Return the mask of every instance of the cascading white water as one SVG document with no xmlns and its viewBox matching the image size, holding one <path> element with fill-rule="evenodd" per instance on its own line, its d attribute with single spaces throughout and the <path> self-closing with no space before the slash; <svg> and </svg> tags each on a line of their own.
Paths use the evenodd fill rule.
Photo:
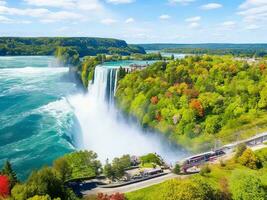
<svg viewBox="0 0 267 200">
<path fill-rule="evenodd" d="M 94 79 L 91 84 L 90 82 L 88 94 L 84 95 L 77 95 L 70 98 L 69 101 L 74 108 L 74 112 L 80 124 L 83 138 L 83 145 L 81 148 L 95 151 L 98 155 L 101 161 L 104 162 L 107 158 L 111 159 L 125 154 L 136 155 L 142 155 L 147 153 L 156 152 L 166 159 L 170 162 L 173 162 L 185 156 L 185 153 L 172 146 L 168 141 L 154 133 L 145 133 L 135 124 L 127 122 L 118 115 L 118 112 L 113 103 L 117 84 L 118 69 L 112 68 L 107 68 L 103 66 L 97 66 L 95 70 Z"/>
<path fill-rule="evenodd" d="M 94 96 L 98 99 L 103 102 L 107 101 L 108 104 L 111 104 L 113 102 L 115 93 L 116 91 L 117 83 L 118 69 L 114 68 L 107 68 L 99 66 L 97 66 L 95 70 L 93 83 L 92 81 L 89 84 L 89 93 L 93 96 Z"/>
</svg>

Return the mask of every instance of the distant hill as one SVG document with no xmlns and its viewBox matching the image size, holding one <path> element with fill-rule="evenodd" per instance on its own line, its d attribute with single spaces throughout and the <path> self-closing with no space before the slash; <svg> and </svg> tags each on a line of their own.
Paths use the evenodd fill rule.
<svg viewBox="0 0 267 200">
<path fill-rule="evenodd" d="M 144 49 L 136 45 L 129 45 L 123 40 L 104 38 L 77 37 L 0 37 L 0 56 L 13 55 L 53 55 L 57 47 L 60 46 L 72 47 L 78 51 L 81 57 L 89 55 L 94 55 L 103 53 L 108 54 L 113 54 L 128 55 L 132 53 L 145 53 Z"/>
<path fill-rule="evenodd" d="M 263 49 L 267 50 L 267 44 L 240 44 L 222 43 L 212 43 L 194 44 L 171 44 L 165 43 L 167 44 L 161 43 L 156 43 L 152 44 L 138 44 L 138 46 L 140 46 L 144 48 L 146 50 L 161 50 L 166 49 L 187 48 L 195 48 L 214 49 Z"/>
<path fill-rule="evenodd" d="M 175 53 L 196 54 L 203 54 L 224 55 L 232 55 L 242 57 L 251 57 L 255 56 L 258 57 L 262 57 L 267 56 L 267 44 L 233 44 L 227 43 L 229 44 L 217 43 L 208 43 L 204 44 L 138 44 L 146 50 L 153 50 L 165 52 L 170 53 Z"/>
</svg>

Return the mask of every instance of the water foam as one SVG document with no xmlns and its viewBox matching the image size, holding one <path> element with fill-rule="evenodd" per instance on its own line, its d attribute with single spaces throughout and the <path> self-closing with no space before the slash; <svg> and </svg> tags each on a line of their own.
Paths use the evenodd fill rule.
<svg viewBox="0 0 267 200">
<path fill-rule="evenodd" d="M 75 114 L 80 122 L 82 132 L 83 142 L 82 148 L 93 150 L 99 155 L 100 160 L 104 162 L 107 158 L 111 159 L 125 154 L 140 155 L 153 152 L 157 152 L 170 162 L 173 162 L 185 155 L 185 153 L 175 147 L 166 140 L 159 136 L 153 133 L 145 133 L 135 124 L 127 122 L 119 116 L 118 111 L 109 99 L 113 99 L 114 93 L 116 89 L 116 76 L 114 79 L 114 73 L 117 77 L 117 73 L 113 71 L 114 69 L 106 68 L 98 65 L 95 70 L 94 82 L 90 84 L 88 95 L 76 95 L 69 98 L 69 102 L 73 106 Z M 108 80 L 112 77 L 112 81 Z"/>
</svg>

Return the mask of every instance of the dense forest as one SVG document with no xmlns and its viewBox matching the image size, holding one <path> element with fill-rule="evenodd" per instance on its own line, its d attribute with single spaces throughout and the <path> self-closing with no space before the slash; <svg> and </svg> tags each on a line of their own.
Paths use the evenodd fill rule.
<svg viewBox="0 0 267 200">
<path fill-rule="evenodd" d="M 267 55 L 267 44 L 219 44 L 213 43 L 215 44 L 209 43 L 211 44 L 140 44 L 144 49 L 149 50 L 157 50 L 170 53 L 175 53 L 196 54 L 203 54 L 224 55 L 231 55 L 243 57 L 251 57 L 255 56 L 258 57 L 262 57 Z"/>
<path fill-rule="evenodd" d="M 184 59 L 167 62 L 158 62 L 143 70 L 134 72 L 127 75 L 120 81 L 116 95 L 118 107 L 131 116 L 133 116 L 141 123 L 144 128 L 151 128 L 164 134 L 172 140 L 191 150 L 205 150 L 209 149 L 214 145 L 212 141 L 218 138 L 220 143 L 226 143 L 246 138 L 260 131 L 266 130 L 267 117 L 266 113 L 267 105 L 267 62 L 263 58 L 261 61 L 249 64 L 245 61 L 238 60 L 229 56 L 191 56 Z"/>
<path fill-rule="evenodd" d="M 128 45 L 125 41 L 121 40 L 114 39 L 100 38 L 78 37 L 69 37 L 71 38 L 63 37 L 38 37 L 34 38 L 14 37 L 0 37 L 0 56 L 4 56 L 9 55 L 9 56 L 24 55 L 53 55 L 55 51 L 58 46 L 70 47 L 78 52 L 81 57 L 88 55 L 94 55 L 102 53 L 108 54 L 112 54 L 129 55 L 133 53 L 145 53 L 144 48 L 134 45 Z"/>
</svg>

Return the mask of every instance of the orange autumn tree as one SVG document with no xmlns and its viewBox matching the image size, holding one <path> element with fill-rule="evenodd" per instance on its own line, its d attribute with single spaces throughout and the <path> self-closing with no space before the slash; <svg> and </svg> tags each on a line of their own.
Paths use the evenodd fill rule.
<svg viewBox="0 0 267 200">
<path fill-rule="evenodd" d="M 151 97 L 151 100 L 150 100 L 153 105 L 156 105 L 157 104 L 159 100 L 157 96 L 155 96 Z"/>
<path fill-rule="evenodd" d="M 266 65 L 263 63 L 262 62 L 259 66 L 261 72 L 262 72 L 266 69 Z"/>
<path fill-rule="evenodd" d="M 204 109 L 201 103 L 198 99 L 192 99 L 190 103 L 190 108 L 191 108 L 196 111 L 197 111 L 198 115 L 201 117 L 205 116 L 204 115 Z"/>
</svg>

